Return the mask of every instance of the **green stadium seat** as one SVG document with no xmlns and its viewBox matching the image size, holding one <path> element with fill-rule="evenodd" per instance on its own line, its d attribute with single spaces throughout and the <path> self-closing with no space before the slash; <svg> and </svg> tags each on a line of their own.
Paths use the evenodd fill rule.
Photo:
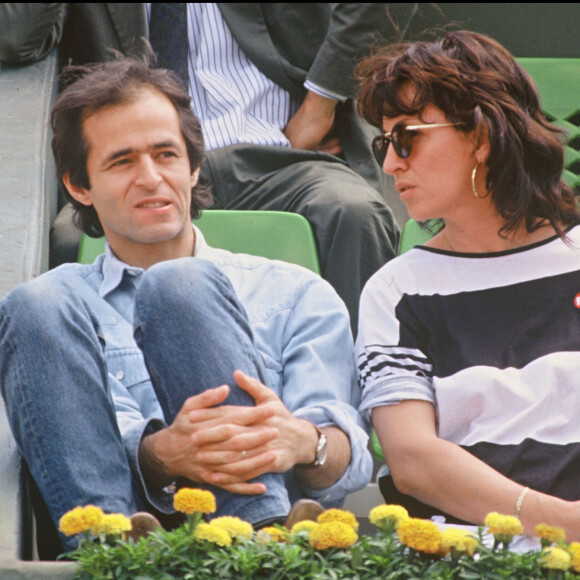
<svg viewBox="0 0 580 580">
<path fill-rule="evenodd" d="M 398 255 L 402 254 L 417 245 L 425 244 L 434 234 L 433 230 L 431 228 L 431 223 L 422 224 L 410 218 L 406 223 L 402 230 L 399 244 Z"/>
<path fill-rule="evenodd" d="M 565 160 L 564 177 L 568 184 L 580 194 L 580 58 L 518 58 L 519 63 L 525 68 L 532 78 L 540 95 L 540 100 L 543 111 L 552 122 L 566 131 L 567 135 L 565 153 Z"/>
<path fill-rule="evenodd" d="M 193 221 L 202 231 L 207 241 L 211 246 L 239 253 L 244 253 L 261 256 L 272 259 L 278 259 L 303 266 L 319 274 L 320 272 L 317 252 L 314 238 L 310 224 L 305 218 L 297 214 L 283 212 L 263 211 L 213 210 L 204 210 L 200 218 Z M 105 238 L 92 238 L 84 234 L 80 244 L 78 261 L 82 263 L 92 263 L 96 257 L 104 251 Z"/>
</svg>

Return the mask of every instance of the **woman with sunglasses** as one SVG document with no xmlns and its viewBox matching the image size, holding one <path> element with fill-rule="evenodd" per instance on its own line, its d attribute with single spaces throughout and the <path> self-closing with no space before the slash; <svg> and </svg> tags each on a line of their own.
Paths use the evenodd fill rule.
<svg viewBox="0 0 580 580">
<path fill-rule="evenodd" d="M 371 278 L 362 294 L 357 348 L 362 394 L 361 412 L 375 427 L 387 462 L 378 482 L 387 503 L 403 504 L 417 518 L 443 514 L 448 522 L 481 524 L 489 511 L 518 516 L 529 535 L 540 522 L 564 528 L 568 539 L 580 540 L 580 303 L 580 217 L 572 190 L 562 181 L 563 157 L 562 134 L 544 118 L 532 80 L 505 48 L 490 39 L 474 32 L 455 32 L 434 43 L 404 44 L 374 55 L 359 66 L 361 116 L 385 132 L 372 143 L 378 163 L 393 179 L 411 217 L 419 221 L 436 220 L 440 228 L 430 241 L 392 260 Z"/>
</svg>

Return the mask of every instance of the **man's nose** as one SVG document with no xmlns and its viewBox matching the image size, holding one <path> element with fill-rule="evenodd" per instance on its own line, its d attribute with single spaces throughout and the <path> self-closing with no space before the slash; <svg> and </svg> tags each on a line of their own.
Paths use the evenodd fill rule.
<svg viewBox="0 0 580 580">
<path fill-rule="evenodd" d="M 140 158 L 138 169 L 137 183 L 142 186 L 152 190 L 156 189 L 162 181 L 162 178 L 153 159 L 149 155 L 145 155 Z"/>
</svg>

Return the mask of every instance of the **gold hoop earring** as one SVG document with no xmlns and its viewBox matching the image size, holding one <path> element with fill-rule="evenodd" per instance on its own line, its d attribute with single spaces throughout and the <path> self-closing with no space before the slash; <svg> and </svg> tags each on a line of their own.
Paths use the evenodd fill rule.
<svg viewBox="0 0 580 580">
<path fill-rule="evenodd" d="M 473 170 L 471 176 L 471 182 L 472 190 L 474 194 L 477 198 L 484 199 L 489 196 L 489 191 L 486 195 L 482 196 L 478 193 L 475 182 L 476 176 L 477 171 L 480 165 L 479 161 Z"/>
</svg>

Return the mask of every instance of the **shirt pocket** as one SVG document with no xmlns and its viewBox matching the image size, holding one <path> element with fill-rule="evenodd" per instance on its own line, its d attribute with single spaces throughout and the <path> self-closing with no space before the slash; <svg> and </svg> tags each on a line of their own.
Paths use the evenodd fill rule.
<svg viewBox="0 0 580 580">
<path fill-rule="evenodd" d="M 282 374 L 283 368 L 279 361 L 278 361 L 266 353 L 262 352 L 259 354 L 261 354 L 265 369 L 265 384 L 275 392 L 277 396 L 281 397 Z"/>
</svg>

